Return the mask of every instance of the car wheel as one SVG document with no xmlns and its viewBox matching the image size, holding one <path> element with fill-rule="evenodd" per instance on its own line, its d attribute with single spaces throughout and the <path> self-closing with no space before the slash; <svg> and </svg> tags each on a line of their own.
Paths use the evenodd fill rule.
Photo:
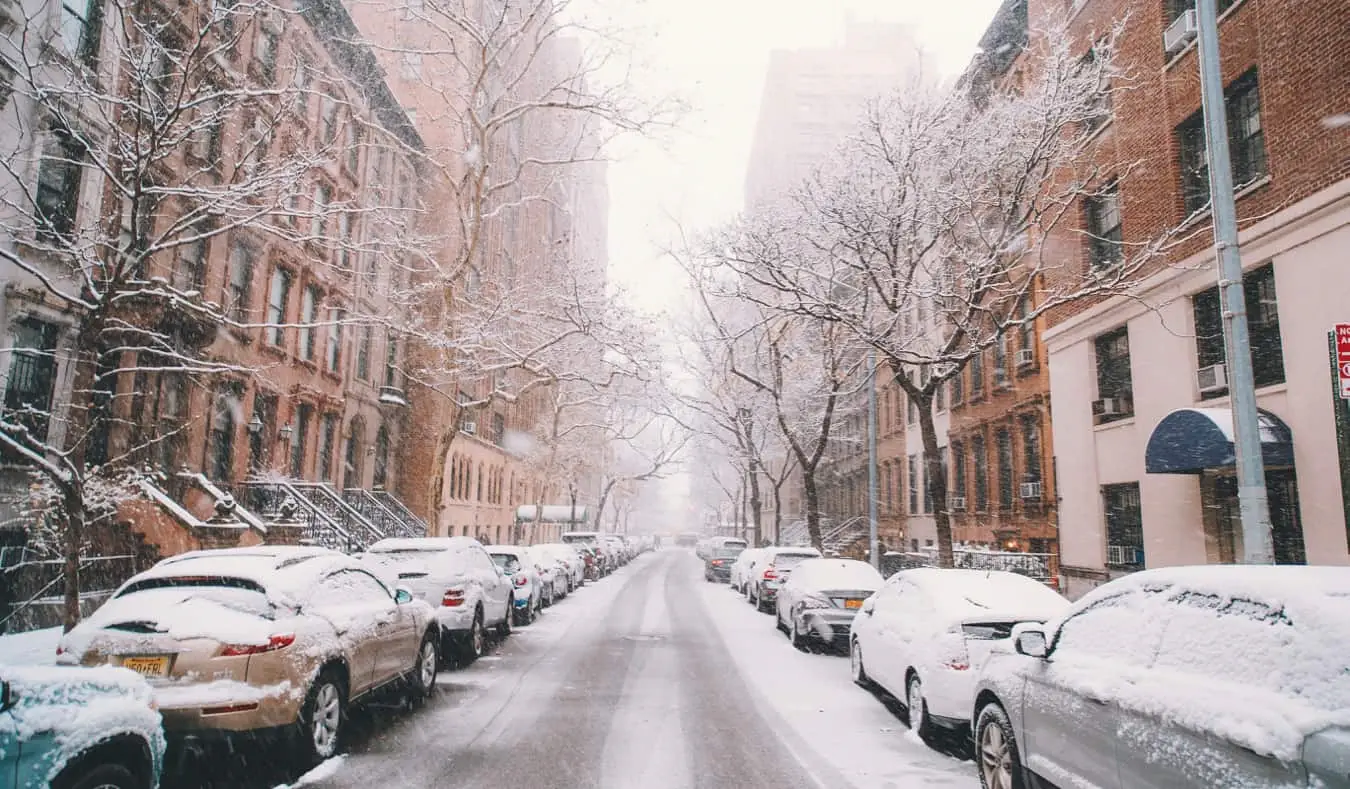
<svg viewBox="0 0 1350 789">
<path fill-rule="evenodd" d="M 789 630 L 783 622 L 780 611 L 775 609 L 775 623 L 776 629 L 783 633 L 785 636 L 789 634 Z"/>
<path fill-rule="evenodd" d="M 407 699 L 412 706 L 419 706 L 432 694 L 436 682 L 439 659 L 438 641 L 432 633 L 427 633 L 421 642 L 415 664 L 409 676 L 407 692 Z"/>
<path fill-rule="evenodd" d="M 335 756 L 339 749 L 346 724 L 346 708 L 345 687 L 336 672 L 329 670 L 321 673 L 311 687 L 302 710 L 300 721 L 302 728 L 302 753 L 306 763 L 315 764 Z"/>
<path fill-rule="evenodd" d="M 873 687 L 873 683 L 866 673 L 863 661 L 862 649 L 856 638 L 852 640 L 850 651 L 851 667 L 852 676 L 854 683 L 869 690 Z"/>
<path fill-rule="evenodd" d="M 793 647 L 801 651 L 807 651 L 808 645 L 806 637 L 802 636 L 798 629 L 797 622 L 795 617 L 790 617 L 790 630 L 789 637 Z"/>
<path fill-rule="evenodd" d="M 483 655 L 486 647 L 482 613 L 481 610 L 476 613 L 469 632 L 464 638 L 460 645 L 459 652 L 459 662 L 463 665 L 469 665 Z"/>
<path fill-rule="evenodd" d="M 921 682 L 918 676 L 914 675 L 910 679 L 907 687 L 906 702 L 907 714 L 910 728 L 922 739 L 927 740 L 931 733 L 932 724 L 928 716 Z"/>
<path fill-rule="evenodd" d="M 64 773 L 51 782 L 51 788 L 56 789 L 141 789 L 148 785 L 124 765 L 112 763 L 104 763 L 73 769 L 69 775 Z"/>
<path fill-rule="evenodd" d="M 1024 789 L 1024 784 L 1020 756 L 1010 722 L 1003 708 L 994 702 L 984 706 L 977 715 L 976 732 L 976 758 L 982 789 Z"/>
<path fill-rule="evenodd" d="M 763 599 L 762 595 L 758 595 L 756 599 L 756 609 L 760 612 L 767 612 L 770 610 Z"/>
<path fill-rule="evenodd" d="M 515 605 L 514 596 L 508 599 L 507 613 L 495 628 L 495 634 L 498 640 L 503 640 L 511 634 L 514 619 Z"/>
</svg>

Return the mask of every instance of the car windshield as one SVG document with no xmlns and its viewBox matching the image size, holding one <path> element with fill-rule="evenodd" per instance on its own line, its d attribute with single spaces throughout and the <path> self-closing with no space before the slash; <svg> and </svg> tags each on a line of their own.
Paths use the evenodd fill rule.
<svg viewBox="0 0 1350 789">
<path fill-rule="evenodd" d="M 511 554 L 495 553 L 491 555 L 494 563 L 500 568 L 510 573 L 515 573 L 521 569 L 521 564 L 519 558 Z"/>
<path fill-rule="evenodd" d="M 254 580 L 235 577 L 206 575 L 158 577 L 145 578 L 131 582 L 115 595 L 119 611 L 130 612 L 139 610 L 149 614 L 158 607 L 187 600 L 206 600 L 234 610 L 271 619 L 276 613 L 264 587 Z"/>
<path fill-rule="evenodd" d="M 781 570 L 790 569 L 807 560 L 818 557 L 812 554 L 792 553 L 779 553 L 773 557 L 772 561 L 775 567 Z"/>
</svg>

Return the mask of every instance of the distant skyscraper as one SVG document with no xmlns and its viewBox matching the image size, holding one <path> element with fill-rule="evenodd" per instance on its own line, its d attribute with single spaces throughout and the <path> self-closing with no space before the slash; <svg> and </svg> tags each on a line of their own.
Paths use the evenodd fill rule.
<svg viewBox="0 0 1350 789">
<path fill-rule="evenodd" d="M 849 19 L 842 44 L 819 48 L 772 51 L 746 177 L 745 202 L 747 209 L 766 203 L 802 180 L 854 129 L 869 101 L 895 89 L 916 72 L 921 57 L 908 26 L 860 22 Z"/>
</svg>

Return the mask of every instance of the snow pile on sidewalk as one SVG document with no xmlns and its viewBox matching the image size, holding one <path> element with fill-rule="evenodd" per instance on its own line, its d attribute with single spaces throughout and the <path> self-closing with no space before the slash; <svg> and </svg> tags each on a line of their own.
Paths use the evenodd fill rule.
<svg viewBox="0 0 1350 789">
<path fill-rule="evenodd" d="M 52 665 L 56 657 L 56 649 L 62 633 L 62 628 L 55 627 L 0 636 L 0 665 Z"/>
</svg>

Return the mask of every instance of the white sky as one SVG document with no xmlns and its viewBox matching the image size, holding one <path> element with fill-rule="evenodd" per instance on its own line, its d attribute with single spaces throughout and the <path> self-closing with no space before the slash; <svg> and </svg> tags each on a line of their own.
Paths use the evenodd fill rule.
<svg viewBox="0 0 1350 789">
<path fill-rule="evenodd" d="M 616 151 L 618 158 L 609 168 L 611 281 L 628 291 L 635 305 L 644 310 L 663 311 L 680 288 L 680 278 L 659 252 L 676 236 L 676 222 L 687 229 L 706 227 L 734 216 L 740 209 L 749 150 L 770 50 L 826 45 L 841 39 L 845 14 L 852 11 L 859 18 L 911 23 L 920 46 L 947 74 L 963 68 L 999 3 L 995 0 L 639 0 L 625 9 L 623 22 L 643 27 L 641 55 L 649 71 L 640 89 L 676 93 L 693 106 L 681 126 L 664 141 L 632 141 Z"/>
</svg>

